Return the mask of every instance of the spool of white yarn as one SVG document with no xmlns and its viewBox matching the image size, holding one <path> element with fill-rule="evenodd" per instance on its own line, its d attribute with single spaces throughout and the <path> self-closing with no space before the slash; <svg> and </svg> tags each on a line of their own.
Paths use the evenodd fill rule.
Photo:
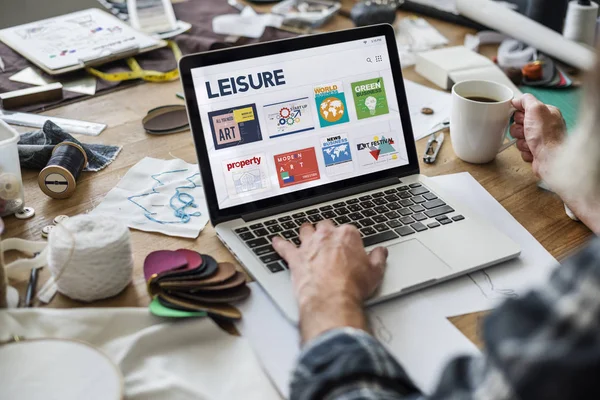
<svg viewBox="0 0 600 400">
<path fill-rule="evenodd" d="M 565 38 L 591 46 L 595 46 L 596 21 L 598 17 L 598 13 L 599 7 L 597 3 L 585 0 L 580 0 L 578 1 L 571 1 L 569 4 L 564 26 L 563 33 Z"/>
<path fill-rule="evenodd" d="M 131 280 L 133 268 L 133 261 L 128 228 L 118 220 L 97 216 L 81 215 L 69 219 L 57 225 L 50 234 L 48 240 L 48 265 L 52 278 L 40 292 L 38 297 L 43 301 L 48 302 L 57 290 L 68 297 L 78 300 L 89 302 L 114 296 L 119 293 L 128 285 Z"/>
</svg>

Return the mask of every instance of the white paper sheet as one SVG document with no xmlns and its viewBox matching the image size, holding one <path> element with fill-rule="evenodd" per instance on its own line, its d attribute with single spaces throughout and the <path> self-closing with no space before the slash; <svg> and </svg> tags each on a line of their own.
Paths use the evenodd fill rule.
<svg viewBox="0 0 600 400">
<path fill-rule="evenodd" d="M 42 338 L 62 338 L 84 341 L 100 349 L 119 367 L 124 377 L 125 398 L 129 400 L 210 400 L 232 399 L 275 400 L 281 398 L 262 370 L 246 339 L 227 334 L 207 318 L 172 321 L 151 316 L 147 309 L 137 308 L 105 308 L 61 310 L 55 309 L 20 309 L 0 312 L 0 340 L 5 340 L 14 335 L 23 336 L 27 339 Z"/>
<path fill-rule="evenodd" d="M 446 92 L 426 87 L 408 80 L 404 80 L 406 92 L 415 141 L 427 136 L 430 132 L 433 126 L 445 120 L 448 120 L 450 116 L 451 98 L 450 94 Z M 430 115 L 422 114 L 421 109 L 425 107 L 430 108 L 435 112 Z"/>
<path fill-rule="evenodd" d="M 94 95 L 96 91 L 96 77 L 89 75 L 91 76 L 85 76 L 81 78 L 62 81 L 63 86 L 63 90 L 89 95 Z M 41 76 L 35 69 L 29 67 L 11 76 L 9 80 L 38 86 L 45 85 L 56 81 L 54 80 L 48 80 Z"/>
<path fill-rule="evenodd" d="M 131 228 L 145 231 L 162 233 L 167 235 L 191 238 L 196 238 L 209 221 L 209 216 L 204 194 L 199 175 L 197 164 L 189 164 L 180 159 L 163 160 L 146 157 L 132 167 L 116 186 L 108 193 L 104 199 L 92 212 L 109 218 L 118 218 L 123 221 Z M 196 212 L 200 212 L 201 216 L 191 216 L 189 222 L 183 224 L 174 214 L 174 209 L 170 205 L 171 200 L 177 188 L 195 186 L 194 188 L 179 189 L 181 193 L 186 193 L 192 196 L 197 207 L 188 207 L 185 211 L 190 214 Z M 172 203 L 177 207 L 183 205 L 176 200 Z M 146 215 L 161 222 L 152 221 Z M 151 213 L 146 212 L 143 207 Z"/>
<path fill-rule="evenodd" d="M 431 178 L 456 200 L 464 204 L 479 215 L 481 219 L 485 219 L 521 246 L 522 250 L 520 257 L 452 281 L 431 287 L 422 292 L 435 306 L 442 315 L 451 316 L 491 309 L 504 299 L 517 297 L 533 287 L 546 281 L 550 273 L 558 263 L 530 233 L 468 173 L 462 173 L 435 177 Z"/>
<path fill-rule="evenodd" d="M 368 312 L 375 335 L 389 350 L 402 365 L 418 387 L 430 394 L 435 387 L 442 371 L 448 361 L 458 355 L 479 353 L 478 349 L 447 320 L 441 316 L 429 301 L 418 294 L 413 294 L 371 307 Z M 284 317 L 257 283 L 251 283 L 252 297 L 240 306 L 244 318 L 236 325 L 244 337 L 248 339 L 263 366 L 282 395 L 288 399 L 291 375 L 300 351 L 298 330 Z"/>
<path fill-rule="evenodd" d="M 158 44 L 157 40 L 137 31 L 110 14 L 98 9 L 89 9 L 57 17 L 5 29 L 0 32 L 0 39 L 10 44 L 28 58 L 36 60 L 50 69 L 58 69 L 80 64 L 81 60 L 97 58 L 134 47 L 147 48 Z"/>
</svg>

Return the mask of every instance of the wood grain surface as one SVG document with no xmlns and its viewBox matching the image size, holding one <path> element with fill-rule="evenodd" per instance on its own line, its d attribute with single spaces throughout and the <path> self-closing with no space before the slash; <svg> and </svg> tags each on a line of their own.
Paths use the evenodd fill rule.
<svg viewBox="0 0 600 400">
<path fill-rule="evenodd" d="M 174 95 L 181 90 L 181 84 L 177 81 L 163 84 L 145 84 L 48 111 L 46 115 L 80 119 L 108 124 L 108 129 L 97 137 L 77 137 L 84 142 L 122 145 L 123 149 L 115 161 L 106 169 L 96 173 L 83 173 L 74 196 L 65 200 L 54 200 L 43 194 L 37 183 L 37 172 L 27 170 L 23 172 L 26 204 L 36 209 L 35 218 L 24 221 L 11 217 L 5 218 L 6 230 L 4 237 L 18 237 L 42 241 L 41 231 L 44 226 L 51 224 L 54 217 L 63 214 L 71 216 L 91 211 L 135 163 L 145 156 L 166 159 L 177 157 L 191 163 L 197 163 L 193 142 L 189 131 L 165 136 L 151 136 L 144 132 L 141 122 L 147 111 L 158 106 L 184 103 Z M 530 165 L 522 161 L 516 148 L 511 148 L 499 155 L 495 161 L 485 165 L 472 165 L 459 160 L 454 154 L 448 139 L 434 165 L 421 164 L 421 173 L 430 176 L 468 171 L 481 184 L 556 258 L 561 259 L 585 242 L 592 234 L 581 224 L 570 220 L 565 214 L 562 202 L 554 195 L 538 189 Z M 113 298 L 88 304 L 74 301 L 57 294 L 50 307 L 103 307 L 146 306 L 149 300 L 144 281 L 142 267 L 145 256 L 153 250 L 187 248 L 210 254 L 219 261 L 229 261 L 240 267 L 232 256 L 217 239 L 211 226 L 207 226 L 196 240 L 169 237 L 164 235 L 131 230 L 135 267 L 132 283 L 124 292 Z M 452 322 L 471 340 L 480 345 L 478 329 L 483 313 L 478 313 L 450 318 Z M 428 19 L 453 45 L 462 44 L 465 34 L 472 31 L 449 23 Z M 352 28 L 352 21 L 337 15 L 321 29 L 327 31 Z M 28 273 L 10 275 L 10 284 L 16 286 L 24 297 L 28 277 Z M 430 83 L 415 73 L 411 67 L 403 71 L 405 78 L 432 87 Z M 426 139 L 416 142 L 420 159 L 424 151 Z M 494 45 L 482 48 L 484 54 L 491 56 L 495 51 Z M 344 0 L 344 9 L 348 11 L 355 2 Z M 48 278 L 47 270 L 40 274 L 40 285 Z M 8 254 L 7 261 L 15 258 L 16 254 Z M 271 6 L 260 6 L 257 10 L 266 10 Z M 406 13 L 398 12 L 398 17 L 405 17 Z"/>
</svg>

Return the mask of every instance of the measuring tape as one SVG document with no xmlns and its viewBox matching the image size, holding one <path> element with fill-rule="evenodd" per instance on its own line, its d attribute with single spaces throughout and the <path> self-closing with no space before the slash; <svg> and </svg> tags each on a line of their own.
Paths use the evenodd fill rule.
<svg viewBox="0 0 600 400">
<path fill-rule="evenodd" d="M 179 72 L 177 68 L 170 71 L 163 72 L 148 70 L 143 70 L 137 61 L 132 57 L 126 59 L 127 64 L 131 70 L 126 72 L 106 73 L 90 67 L 86 68 L 87 72 L 101 79 L 109 81 L 121 81 L 137 79 L 142 79 L 151 82 L 168 82 L 179 78 Z M 182 55 L 180 49 L 174 41 L 167 41 L 168 45 L 171 49 L 176 60 L 178 61 Z"/>
</svg>

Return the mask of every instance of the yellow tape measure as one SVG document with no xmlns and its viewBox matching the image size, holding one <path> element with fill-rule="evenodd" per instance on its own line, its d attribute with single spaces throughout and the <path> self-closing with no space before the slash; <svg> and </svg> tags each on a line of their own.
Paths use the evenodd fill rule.
<svg viewBox="0 0 600 400">
<path fill-rule="evenodd" d="M 179 78 L 179 72 L 177 68 L 171 71 L 163 72 L 148 70 L 143 70 L 137 61 L 132 57 L 126 59 L 127 64 L 131 70 L 126 72 L 106 73 L 90 67 L 86 68 L 87 72 L 101 79 L 109 81 L 121 81 L 137 79 L 142 79 L 151 82 L 168 82 Z M 180 49 L 174 41 L 167 41 L 168 45 L 171 49 L 176 60 L 178 61 L 182 55 Z"/>
</svg>

